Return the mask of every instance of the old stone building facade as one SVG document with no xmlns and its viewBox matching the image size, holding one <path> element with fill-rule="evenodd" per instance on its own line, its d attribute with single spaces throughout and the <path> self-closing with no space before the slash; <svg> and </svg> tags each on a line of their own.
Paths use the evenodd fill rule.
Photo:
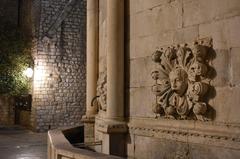
<svg viewBox="0 0 240 159">
<path fill-rule="evenodd" d="M 96 77 L 87 90 L 87 97 L 94 97 L 93 91 L 95 86 L 95 95 L 99 96 L 96 106 L 98 112 L 87 104 L 87 111 L 85 119 L 87 130 L 93 129 L 89 123 L 93 122 L 94 128 L 92 136 L 85 136 L 89 140 L 102 141 L 102 146 L 95 148 L 99 152 L 132 158 L 140 158 L 144 159 L 155 158 L 240 158 L 239 127 L 239 84 L 238 54 L 240 41 L 238 28 L 240 27 L 240 3 L 236 0 L 172 0 L 124 0 L 101 0 L 97 1 L 88 1 L 87 17 L 93 22 L 88 26 L 87 39 L 87 53 L 92 60 L 96 59 L 98 71 L 92 67 L 88 67 L 87 75 L 95 73 Z M 97 45 L 93 39 L 100 37 Z M 102 76 L 105 71 L 106 76 L 106 82 Z M 98 49 L 90 49 L 94 47 Z M 98 26 L 98 29 L 93 28 Z"/>
<path fill-rule="evenodd" d="M 55 159 L 72 159 L 106 157 L 100 153 L 128 158 L 147 159 L 203 159 L 207 158 L 220 159 L 224 158 L 235 159 L 240 158 L 240 119 L 239 115 L 240 75 L 239 67 L 240 35 L 240 0 L 234 0 L 76 0 L 32 0 L 31 5 L 31 32 L 33 36 L 34 73 L 33 82 L 33 99 L 31 117 L 31 126 L 38 131 L 45 131 L 51 128 L 73 125 L 84 123 L 85 143 L 98 144 L 91 147 L 95 152 L 74 148 L 70 143 L 62 144 L 63 134 L 55 131 L 55 139 L 61 142 L 49 141 L 49 157 Z"/>
<path fill-rule="evenodd" d="M 32 15 L 34 18 L 34 28 L 33 32 L 35 49 L 33 49 L 34 63 L 33 95 L 33 97 L 31 120 L 31 125 L 38 131 L 45 131 L 49 129 L 63 126 L 78 125 L 85 110 L 85 101 L 86 73 L 85 69 L 86 63 L 86 56 L 85 52 L 86 44 L 86 1 L 82 0 L 71 0 L 73 1 L 66 0 L 58 1 L 60 0 L 43 1 L 35 0 L 33 2 Z"/>
<path fill-rule="evenodd" d="M 85 111 L 86 85 L 86 0 L 27 0 L 14 0 L 4 1 L 6 0 L 0 2 L 0 17 L 2 23 L 10 23 L 19 28 L 24 36 L 32 39 L 32 54 L 34 66 L 34 75 L 30 82 L 32 82 L 32 90 L 28 93 L 32 94 L 32 107 L 31 111 L 20 111 L 20 124 L 31 128 L 37 131 L 46 131 L 57 127 L 78 125 Z M 16 115 L 14 103 L 10 101 L 6 102 L 5 97 L 2 97 L 1 104 L 0 118 L 1 124 L 16 124 Z"/>
</svg>

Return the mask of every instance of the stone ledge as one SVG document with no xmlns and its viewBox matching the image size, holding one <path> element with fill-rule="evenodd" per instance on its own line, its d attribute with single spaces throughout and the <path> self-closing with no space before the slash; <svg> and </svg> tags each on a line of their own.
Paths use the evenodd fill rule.
<svg viewBox="0 0 240 159">
<path fill-rule="evenodd" d="M 178 141 L 185 142 L 200 144 L 217 146 L 234 149 L 239 150 L 240 148 L 240 136 L 239 138 L 240 131 L 240 127 L 236 126 L 232 126 L 223 124 L 217 124 L 213 122 L 201 122 L 197 121 L 175 120 L 160 119 L 142 118 L 131 118 L 129 124 L 129 130 L 130 134 L 135 134 L 135 135 L 151 137 L 160 138 Z"/>
<path fill-rule="evenodd" d="M 97 118 L 96 121 L 95 126 L 98 131 L 105 133 L 127 133 L 128 131 L 128 127 L 126 123 L 122 121 L 109 120 L 105 119 Z"/>
<path fill-rule="evenodd" d="M 95 115 L 90 115 L 92 116 L 86 115 L 84 115 L 81 120 L 83 123 L 95 123 Z"/>
<path fill-rule="evenodd" d="M 65 130 L 52 130 L 48 132 L 48 159 L 122 159 L 119 157 L 107 155 L 100 153 L 87 150 L 73 147 L 67 140 L 62 132 L 68 129 L 63 129 Z"/>
</svg>

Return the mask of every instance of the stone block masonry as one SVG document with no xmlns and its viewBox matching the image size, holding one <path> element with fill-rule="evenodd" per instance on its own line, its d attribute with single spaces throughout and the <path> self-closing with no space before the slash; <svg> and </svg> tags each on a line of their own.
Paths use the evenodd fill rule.
<svg viewBox="0 0 240 159">
<path fill-rule="evenodd" d="M 239 97 L 240 85 L 239 61 L 240 33 L 238 28 L 240 28 L 240 0 L 134 0 L 130 0 L 126 2 L 129 7 L 126 14 L 126 37 L 127 41 L 126 46 L 126 55 L 125 60 L 128 65 L 126 69 L 128 71 L 126 83 L 127 115 L 130 119 L 129 125 L 130 135 L 128 147 L 128 158 L 139 158 L 143 159 L 154 158 L 231 158 L 239 158 L 240 154 L 239 143 L 239 139 L 232 139 L 231 137 L 239 135 L 240 121 Z M 212 113 L 208 115 L 212 117 L 212 121 L 207 122 L 203 122 L 192 120 L 173 120 L 162 118 L 155 119 L 153 112 L 152 102 L 157 99 L 149 92 L 152 90 L 151 83 L 155 84 L 149 80 L 150 73 L 158 67 L 151 62 L 153 51 L 159 49 L 186 43 L 190 46 L 197 40 L 206 38 L 207 37 L 212 38 L 213 52 L 213 58 L 209 64 L 214 70 L 208 72 L 211 77 L 209 89 L 205 97 L 208 98 L 208 110 L 212 109 Z M 99 28 L 101 36 L 104 32 L 105 23 L 100 23 Z M 101 6 L 107 6 L 105 0 L 100 0 Z M 217 133 L 214 135 L 201 135 L 201 130 L 205 133 L 210 134 Z M 193 129 L 189 127 L 192 123 L 195 132 L 188 134 Z M 231 136 L 229 140 L 224 139 L 227 135 Z M 104 12 L 104 7 L 100 8 L 100 13 Z M 99 41 L 103 41 L 105 37 L 100 37 Z M 209 128 L 216 124 L 218 128 Z M 100 48 L 104 48 L 104 44 L 100 44 Z M 138 126 L 137 119 L 141 119 Z M 175 128 L 176 132 L 170 132 Z M 201 129 L 196 130 L 197 127 L 201 127 Z M 152 147 L 146 146 L 142 145 L 152 145 Z M 161 128 L 163 133 L 159 133 Z M 100 59 L 100 65 L 103 65 Z M 162 134 L 166 132 L 166 136 Z"/>
<path fill-rule="evenodd" d="M 37 131 L 46 131 L 50 128 L 55 128 L 65 126 L 71 126 L 78 125 L 82 116 L 85 112 L 85 106 L 86 68 L 86 43 L 86 0 L 80 0 L 73 1 L 65 0 L 34 0 L 33 5 L 33 10 L 32 14 L 33 18 L 34 46 L 33 45 L 34 65 L 33 92 L 33 98 L 31 120 L 31 126 Z"/>
</svg>

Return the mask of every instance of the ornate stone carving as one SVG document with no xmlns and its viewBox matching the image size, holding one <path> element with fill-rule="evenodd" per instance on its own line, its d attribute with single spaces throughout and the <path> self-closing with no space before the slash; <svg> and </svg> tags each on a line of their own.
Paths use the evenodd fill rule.
<svg viewBox="0 0 240 159">
<path fill-rule="evenodd" d="M 240 124 L 231 124 L 223 122 L 204 122 L 192 120 L 180 121 L 182 120 L 171 120 L 165 119 L 159 120 L 159 119 L 135 117 L 136 118 L 129 118 L 128 126 L 129 128 L 129 132 L 131 135 L 142 136 L 161 139 L 172 140 L 180 142 L 199 144 L 214 146 L 220 146 L 227 148 L 240 149 L 240 138 L 239 134 L 240 130 Z"/>
<path fill-rule="evenodd" d="M 169 47 L 165 49 L 158 50 L 152 54 L 152 59 L 157 65 L 157 69 L 152 72 L 151 76 L 155 80 L 155 84 L 152 87 L 152 91 L 156 96 L 156 101 L 153 106 L 153 111 L 156 115 L 165 116 L 166 118 L 177 119 L 195 119 L 203 121 L 210 120 L 205 117 L 207 110 L 207 104 L 203 97 L 207 92 L 209 87 L 209 83 L 210 79 L 208 78 L 207 74 L 209 70 L 209 62 L 208 55 L 211 48 L 211 39 L 205 39 L 200 42 L 195 42 L 193 46 L 189 48 L 187 44 L 183 46 L 178 45 L 177 47 Z"/>
<path fill-rule="evenodd" d="M 97 84 L 97 93 L 98 99 L 97 97 L 98 102 L 98 106 L 99 110 L 101 110 L 106 111 L 107 105 L 106 101 L 107 103 L 107 75 L 105 70 L 103 73 L 102 71 L 99 75 L 98 81 Z"/>
<path fill-rule="evenodd" d="M 129 125 L 129 133 L 132 134 L 142 136 L 154 137 L 155 138 L 174 139 L 178 141 L 186 142 L 199 143 L 205 144 L 218 146 L 221 145 L 228 148 L 240 149 L 240 140 L 239 136 L 235 134 L 221 133 L 217 131 L 201 130 L 198 131 L 194 130 L 183 130 L 179 128 L 166 128 L 150 127 L 135 125 Z"/>
</svg>

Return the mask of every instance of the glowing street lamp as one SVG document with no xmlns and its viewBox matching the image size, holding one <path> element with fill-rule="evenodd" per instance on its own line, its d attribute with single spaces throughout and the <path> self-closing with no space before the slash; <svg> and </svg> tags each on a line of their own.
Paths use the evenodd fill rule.
<svg viewBox="0 0 240 159">
<path fill-rule="evenodd" d="M 22 73 L 25 73 L 23 74 L 29 78 L 31 78 L 33 75 L 33 69 L 32 68 L 28 68 Z"/>
</svg>

